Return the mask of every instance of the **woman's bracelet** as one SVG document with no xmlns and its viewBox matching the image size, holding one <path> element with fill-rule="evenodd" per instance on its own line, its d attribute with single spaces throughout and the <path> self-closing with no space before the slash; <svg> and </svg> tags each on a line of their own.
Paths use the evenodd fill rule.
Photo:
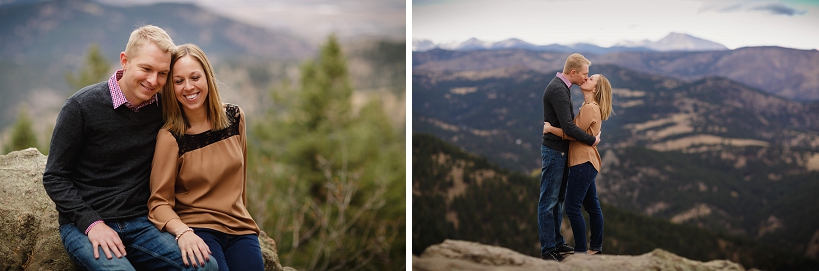
<svg viewBox="0 0 819 271">
<path fill-rule="evenodd" d="M 184 233 L 189 232 L 193 232 L 193 229 L 192 228 L 188 228 L 184 230 L 176 235 L 175 240 L 176 241 L 178 242 L 179 239 Z"/>
</svg>

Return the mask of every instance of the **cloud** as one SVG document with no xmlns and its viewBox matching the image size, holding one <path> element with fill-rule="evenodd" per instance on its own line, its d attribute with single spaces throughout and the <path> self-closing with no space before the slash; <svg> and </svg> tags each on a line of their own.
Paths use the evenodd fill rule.
<svg viewBox="0 0 819 271">
<path fill-rule="evenodd" d="M 412 2 L 412 6 L 418 7 L 425 6 L 429 6 L 445 4 L 452 2 L 457 2 L 462 1 L 464 0 L 414 0 L 410 2 Z"/>
<path fill-rule="evenodd" d="M 798 10 L 780 3 L 769 3 L 760 5 L 750 8 L 750 10 L 765 11 L 771 14 L 778 15 L 785 15 L 789 16 L 800 15 L 807 12 L 804 10 Z"/>
<path fill-rule="evenodd" d="M 747 11 L 766 12 L 773 15 L 784 15 L 788 16 L 801 15 L 806 13 L 806 10 L 801 10 L 779 2 L 775 2 L 767 0 L 744 0 L 740 1 L 736 0 L 701 0 L 703 4 L 697 12 L 700 13 L 711 11 L 721 13 L 742 12 Z"/>
<path fill-rule="evenodd" d="M 719 7 L 714 7 L 715 10 L 719 12 L 729 12 L 741 10 L 742 6 L 741 4 L 733 4 L 735 5 L 730 5 Z"/>
</svg>

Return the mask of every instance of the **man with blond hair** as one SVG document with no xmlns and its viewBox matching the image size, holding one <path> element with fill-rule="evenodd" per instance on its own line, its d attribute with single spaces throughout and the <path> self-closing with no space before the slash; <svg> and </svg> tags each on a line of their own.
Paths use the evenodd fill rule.
<svg viewBox="0 0 819 271">
<path fill-rule="evenodd" d="M 67 253 L 77 266 L 85 270 L 200 270 L 198 266 L 204 266 L 202 270 L 217 270 L 215 260 L 201 259 L 188 266 L 184 265 L 179 247 L 171 234 L 160 232 L 147 218 L 151 166 L 157 134 L 163 123 L 158 94 L 165 86 L 170 69 L 171 55 L 176 46 L 163 29 L 148 24 L 131 32 L 125 51 L 120 54 L 121 70 L 116 71 L 109 80 L 85 87 L 67 99 L 60 112 L 53 133 L 43 181 L 46 192 L 55 203 L 59 214 L 60 234 Z"/>
<path fill-rule="evenodd" d="M 567 157 L 569 146 L 569 141 L 550 133 L 544 133 L 542 137 L 541 152 L 542 167 L 538 208 L 539 239 L 541 246 L 541 258 L 547 260 L 563 261 L 563 254 L 573 253 L 574 249 L 566 244 L 560 232 L 563 215 L 563 201 L 565 197 L 567 181 Z M 556 76 L 547 86 L 543 95 L 543 113 L 544 121 L 549 123 L 553 126 L 562 128 L 565 134 L 581 142 L 591 146 L 596 146 L 600 140 L 599 135 L 594 137 L 577 127 L 573 122 L 574 114 L 572 106 L 570 89 L 572 85 L 580 85 L 588 79 L 589 67 L 592 63 L 582 55 L 576 53 L 569 56 L 566 61 L 562 72 L 557 72 Z"/>
</svg>

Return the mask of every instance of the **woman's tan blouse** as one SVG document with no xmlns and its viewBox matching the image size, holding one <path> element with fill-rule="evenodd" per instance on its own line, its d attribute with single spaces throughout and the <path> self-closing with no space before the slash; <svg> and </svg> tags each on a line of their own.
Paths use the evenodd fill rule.
<svg viewBox="0 0 819 271">
<path fill-rule="evenodd" d="M 161 230 L 165 230 L 165 226 L 171 219 L 179 219 L 190 227 L 207 228 L 233 235 L 250 234 L 258 234 L 260 229 L 247 211 L 246 182 L 246 166 L 247 162 L 246 147 L 245 122 L 243 113 L 238 106 L 228 104 L 225 108 L 231 124 L 226 129 L 176 137 L 164 128 L 159 131 L 152 165 L 151 182 L 151 196 L 148 202 L 150 220 Z"/>
<path fill-rule="evenodd" d="M 568 158 L 569 162 L 569 166 L 573 166 L 582 164 L 589 161 L 599 173 L 600 172 L 601 166 L 601 158 L 597 149 L 596 146 L 590 146 L 578 141 L 572 139 L 569 146 L 569 154 Z M 599 107 L 596 103 L 588 103 L 581 106 L 580 111 L 574 121 L 579 128 L 589 134 L 594 136 L 599 134 L 602 122 L 601 117 L 601 111 Z M 566 139 L 571 139 L 564 134 L 563 133 L 562 137 Z"/>
</svg>

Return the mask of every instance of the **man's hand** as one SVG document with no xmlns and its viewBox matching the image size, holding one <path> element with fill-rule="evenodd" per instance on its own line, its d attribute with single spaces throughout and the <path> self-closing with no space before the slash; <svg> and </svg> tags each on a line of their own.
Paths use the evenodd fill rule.
<svg viewBox="0 0 819 271">
<path fill-rule="evenodd" d="M 543 134 L 551 133 L 549 132 L 551 131 L 549 131 L 552 127 L 550 123 L 548 122 L 544 122 L 543 130 Z"/>
<path fill-rule="evenodd" d="M 87 235 L 92 244 L 93 251 L 95 259 L 99 259 L 99 252 L 98 247 L 102 248 L 105 255 L 108 259 L 112 259 L 112 251 L 117 258 L 121 258 L 126 255 L 126 250 L 118 234 L 112 229 L 104 223 L 98 223 L 91 228 Z"/>
<path fill-rule="evenodd" d="M 601 136 L 602 132 L 601 130 L 595 137 L 596 139 L 593 145 L 591 146 L 597 146 L 601 140 Z"/>
</svg>

